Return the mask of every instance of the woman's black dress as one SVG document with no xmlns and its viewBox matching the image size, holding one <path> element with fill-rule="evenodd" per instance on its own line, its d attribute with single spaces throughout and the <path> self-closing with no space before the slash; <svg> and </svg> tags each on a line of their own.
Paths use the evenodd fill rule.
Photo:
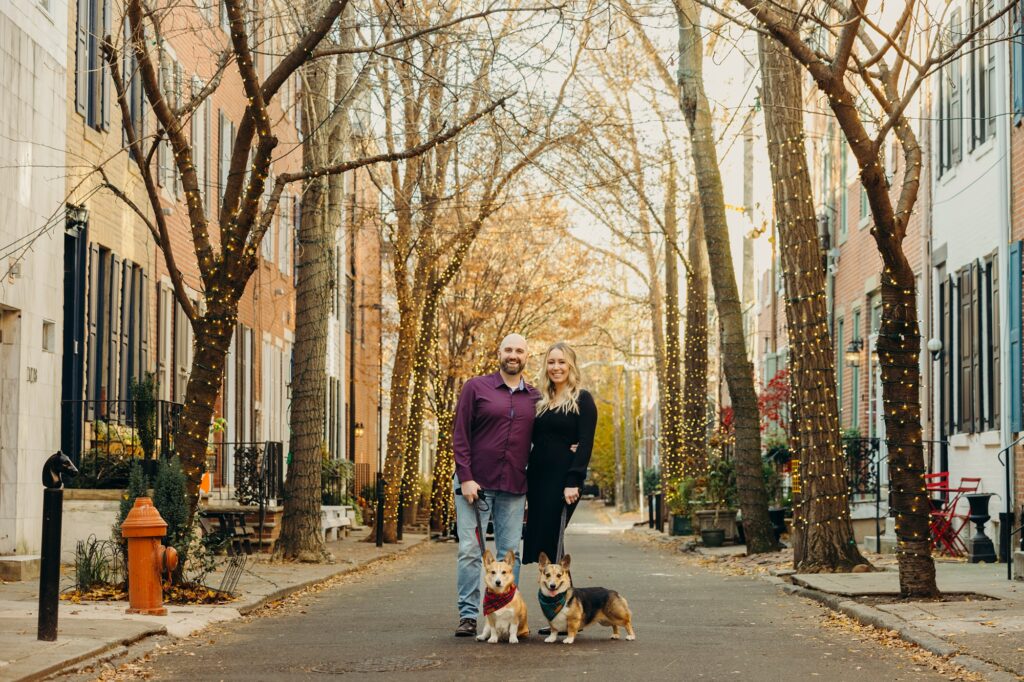
<svg viewBox="0 0 1024 682">
<path fill-rule="evenodd" d="M 556 558 L 561 514 L 564 505 L 564 488 L 569 487 L 581 487 L 585 479 L 593 447 L 597 418 L 596 404 L 590 393 L 582 389 L 578 400 L 579 413 L 549 410 L 535 419 L 533 430 L 531 451 L 527 471 L 527 522 L 525 530 L 522 564 L 537 562 L 542 550 L 553 562 Z M 568 507 L 566 524 L 575 509 L 577 502 Z M 579 444 L 574 454 L 570 448 L 575 443 Z"/>
</svg>

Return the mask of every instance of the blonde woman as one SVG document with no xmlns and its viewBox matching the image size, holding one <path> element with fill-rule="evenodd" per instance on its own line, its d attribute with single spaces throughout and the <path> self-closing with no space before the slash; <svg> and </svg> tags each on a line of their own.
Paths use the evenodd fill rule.
<svg viewBox="0 0 1024 682">
<path fill-rule="evenodd" d="M 525 530 L 522 564 L 537 562 L 542 551 L 555 562 L 561 558 L 562 511 L 567 525 L 577 505 L 592 451 L 597 420 L 596 404 L 590 393 L 582 388 L 575 352 L 566 342 L 552 344 L 546 354 L 543 374 L 540 381 L 541 398 L 537 405 L 532 435 L 532 445 L 527 472 L 527 522 Z"/>
</svg>

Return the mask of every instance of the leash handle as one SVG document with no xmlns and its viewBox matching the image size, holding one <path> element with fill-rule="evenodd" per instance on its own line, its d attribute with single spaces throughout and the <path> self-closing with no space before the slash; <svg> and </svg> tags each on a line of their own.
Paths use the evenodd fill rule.
<svg viewBox="0 0 1024 682">
<path fill-rule="evenodd" d="M 475 532 L 481 553 L 481 560 L 486 549 L 484 533 L 485 531 L 482 525 L 478 503 L 482 502 L 486 503 L 481 490 L 476 499 L 471 505 L 473 507 L 476 520 L 476 527 Z M 462 496 L 461 489 L 456 487 L 455 494 Z"/>
<path fill-rule="evenodd" d="M 560 518 L 559 531 L 555 563 L 560 562 L 564 555 L 564 535 L 567 522 L 567 506 L 563 502 Z"/>
</svg>

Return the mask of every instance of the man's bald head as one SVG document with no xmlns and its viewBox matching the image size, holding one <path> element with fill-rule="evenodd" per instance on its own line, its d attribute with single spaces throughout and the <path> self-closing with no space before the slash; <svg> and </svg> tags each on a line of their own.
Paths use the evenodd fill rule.
<svg viewBox="0 0 1024 682">
<path fill-rule="evenodd" d="M 506 336 L 499 345 L 498 354 L 499 363 L 502 371 L 511 378 L 519 375 L 525 367 L 527 356 L 527 341 L 521 334 L 513 333 Z"/>
</svg>

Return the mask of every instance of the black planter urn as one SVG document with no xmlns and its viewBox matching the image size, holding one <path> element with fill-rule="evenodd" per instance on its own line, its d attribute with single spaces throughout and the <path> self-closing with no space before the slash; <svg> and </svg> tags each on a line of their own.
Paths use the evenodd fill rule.
<svg viewBox="0 0 1024 682">
<path fill-rule="evenodd" d="M 992 563 L 996 562 L 997 558 L 993 542 L 985 533 L 984 527 L 991 517 L 988 511 L 992 493 L 972 493 L 964 495 L 970 506 L 969 520 L 976 525 L 975 534 L 968 540 L 968 555 L 970 563 L 979 563 L 983 562 Z"/>
</svg>

